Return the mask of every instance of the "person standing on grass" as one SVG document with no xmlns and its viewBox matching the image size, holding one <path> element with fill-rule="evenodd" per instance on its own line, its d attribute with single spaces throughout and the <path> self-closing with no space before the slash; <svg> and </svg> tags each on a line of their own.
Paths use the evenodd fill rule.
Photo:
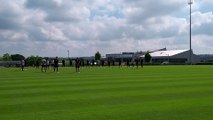
<svg viewBox="0 0 213 120">
<path fill-rule="evenodd" d="M 119 58 L 119 67 L 121 67 L 121 60 Z"/>
<path fill-rule="evenodd" d="M 113 60 L 112 63 L 113 66 L 115 66 L 115 60 Z"/>
<path fill-rule="evenodd" d="M 129 67 L 129 60 L 127 60 L 127 67 Z"/>
<path fill-rule="evenodd" d="M 69 59 L 70 65 L 71 67 L 72 65 L 72 59 Z"/>
<path fill-rule="evenodd" d="M 36 63 L 36 69 L 39 69 L 39 60 L 37 60 Z"/>
<path fill-rule="evenodd" d="M 135 60 L 136 66 L 138 69 L 139 63 L 138 59 Z"/>
<path fill-rule="evenodd" d="M 81 63 L 79 59 L 77 58 L 75 62 L 75 64 L 76 72 L 80 73 L 80 65 Z"/>
<path fill-rule="evenodd" d="M 42 72 L 46 72 L 47 67 L 46 64 L 46 59 L 42 59 L 42 65 L 41 70 Z"/>
<path fill-rule="evenodd" d="M 84 68 L 85 65 L 84 60 L 82 60 L 81 63 Z"/>
<path fill-rule="evenodd" d="M 101 63 L 102 67 L 104 67 L 104 60 L 102 60 Z"/>
<path fill-rule="evenodd" d="M 65 67 L 65 60 L 63 58 L 62 63 L 62 67 Z"/>
<path fill-rule="evenodd" d="M 25 61 L 23 58 L 21 61 L 21 70 L 24 71 Z"/>
<path fill-rule="evenodd" d="M 108 60 L 108 67 L 110 67 L 110 60 Z"/>
<path fill-rule="evenodd" d="M 140 62 L 142 69 L 143 67 L 143 59 L 141 59 Z"/>
<path fill-rule="evenodd" d="M 46 69 L 49 69 L 50 63 L 48 58 L 47 57 L 46 64 Z"/>
<path fill-rule="evenodd" d="M 54 59 L 52 59 L 51 62 L 51 69 L 54 69 Z"/>
<path fill-rule="evenodd" d="M 54 72 L 58 72 L 58 61 L 59 63 L 58 58 L 57 56 L 54 60 Z"/>
<path fill-rule="evenodd" d="M 87 62 L 87 67 L 91 66 L 90 65 L 89 63 L 90 63 L 88 59 Z"/>
</svg>

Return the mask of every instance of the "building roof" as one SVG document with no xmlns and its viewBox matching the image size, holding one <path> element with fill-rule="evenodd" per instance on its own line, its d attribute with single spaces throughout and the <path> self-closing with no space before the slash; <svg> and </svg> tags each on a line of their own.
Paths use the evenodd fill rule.
<svg viewBox="0 0 213 120">
<path fill-rule="evenodd" d="M 190 51 L 188 49 L 186 50 L 170 50 L 162 51 L 158 51 L 150 53 L 151 56 L 154 57 L 165 57 L 172 56 L 183 53 L 184 52 Z M 144 56 L 145 55 L 141 56 L 144 57 Z"/>
<path fill-rule="evenodd" d="M 172 56 L 185 52 L 189 50 L 168 50 L 166 51 L 157 51 L 150 54 L 152 57 L 161 57 Z"/>
</svg>

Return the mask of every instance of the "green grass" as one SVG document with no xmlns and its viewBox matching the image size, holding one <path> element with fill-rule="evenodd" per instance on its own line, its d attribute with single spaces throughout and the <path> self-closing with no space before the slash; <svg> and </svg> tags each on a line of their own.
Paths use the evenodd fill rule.
<svg viewBox="0 0 213 120">
<path fill-rule="evenodd" d="M 121 68 L 115 67 L 109 68 L 107 67 L 81 68 L 81 73 L 75 73 L 73 68 L 60 68 L 60 73 L 55 73 L 50 70 L 46 73 L 42 73 L 41 71 L 34 68 L 28 68 L 23 72 L 16 68 L 0 68 L 0 120 L 213 120 L 213 73 L 212 75 L 213 66 L 145 66 L 145 68 Z"/>
</svg>

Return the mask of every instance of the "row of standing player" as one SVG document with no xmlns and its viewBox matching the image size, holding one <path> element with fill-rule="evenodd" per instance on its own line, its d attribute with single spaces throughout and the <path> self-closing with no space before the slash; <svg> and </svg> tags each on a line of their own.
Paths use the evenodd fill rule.
<svg viewBox="0 0 213 120">
<path fill-rule="evenodd" d="M 53 61 L 52 59 L 51 65 L 49 61 L 50 60 L 42 59 L 41 64 L 41 70 L 42 72 L 46 72 L 50 65 L 51 67 L 52 65 L 54 72 L 58 72 L 58 65 L 59 61 L 57 56 Z M 36 66 L 38 68 L 39 68 L 39 64 L 37 61 Z"/>
<path fill-rule="evenodd" d="M 128 66 L 127 67 L 131 66 L 135 66 L 134 65 L 138 67 L 140 65 L 142 68 L 143 66 L 143 59 L 137 59 L 134 61 L 127 60 L 126 62 L 122 62 L 120 59 L 118 62 L 116 62 L 113 60 L 106 60 L 108 61 L 104 60 L 101 60 L 100 63 L 98 63 L 94 60 L 90 61 L 89 60 L 83 61 L 85 60 L 79 60 L 78 57 L 75 61 L 76 65 L 75 63 L 75 66 L 94 66 L 98 65 L 103 66 L 112 66 L 110 65 L 114 66 L 117 64 L 115 63 L 119 63 L 116 65 L 120 65 L 118 66 L 120 67 L 124 65 Z M 72 61 L 70 61 L 70 66 L 72 66 Z M 63 61 L 62 62 L 63 64 Z"/>
<path fill-rule="evenodd" d="M 58 58 L 56 57 L 57 58 L 53 60 L 51 64 L 50 63 L 49 65 L 49 61 L 45 59 L 42 59 L 42 63 L 41 67 L 42 65 L 41 71 L 47 72 L 46 71 L 49 67 L 50 65 L 54 68 L 54 72 L 58 72 Z M 77 58 L 75 61 L 75 64 L 76 72 L 80 72 L 80 67 L 81 65 L 84 66 L 84 61 L 82 61 Z M 139 66 L 139 61 L 142 68 L 143 66 L 143 60 L 140 60 L 136 59 L 135 62 L 135 66 L 139 67 L 137 66 Z M 134 64 L 128 60 L 127 59 L 126 64 L 127 68 L 128 66 L 133 65 L 134 67 Z M 109 67 L 111 64 L 111 62 L 114 67 L 115 65 L 115 61 L 107 61 L 107 64 Z M 104 66 L 106 62 L 106 61 L 102 60 L 101 62 L 101 66 Z M 119 67 L 123 66 L 122 65 L 122 63 L 120 59 L 118 63 Z M 65 62 L 66 61 L 62 60 L 62 67 L 65 67 Z M 87 61 L 87 66 L 89 66 L 89 61 Z M 92 65 L 94 65 L 94 61 L 92 61 Z"/>
<path fill-rule="evenodd" d="M 46 72 L 50 65 L 53 67 L 54 71 L 54 72 L 58 72 L 58 69 L 59 65 L 58 67 L 59 61 L 57 56 L 54 60 L 53 59 L 51 65 L 48 60 L 44 59 L 42 59 L 41 67 L 41 71 L 44 72 Z M 77 58 L 75 62 L 76 72 L 80 72 L 80 63 L 81 63 L 79 59 Z M 62 60 L 62 66 L 65 67 L 65 60 Z M 37 64 L 36 67 L 39 68 L 39 64 Z"/>
<path fill-rule="evenodd" d="M 41 68 L 42 66 L 41 71 L 46 72 L 46 70 L 50 67 L 48 66 L 52 66 L 54 70 L 54 72 L 58 72 L 58 65 L 59 61 L 57 56 L 55 59 L 51 61 L 51 65 L 49 61 L 50 60 L 42 59 Z M 76 72 L 80 72 L 80 67 L 82 63 L 78 58 L 75 60 L 75 64 Z M 142 68 L 143 66 L 143 60 L 139 60 L 137 59 L 135 60 L 135 64 L 138 68 L 139 64 L 139 61 Z M 23 70 L 25 65 L 25 61 L 23 59 L 21 62 L 21 68 L 23 72 Z M 112 62 L 113 67 L 115 65 L 115 61 L 109 61 L 107 61 L 108 66 L 112 65 L 111 64 L 111 62 Z M 102 60 L 101 62 L 101 66 L 104 66 L 106 61 Z M 128 59 L 126 62 L 127 67 L 128 66 L 130 66 L 130 62 Z M 37 60 L 36 64 L 36 68 L 39 68 L 39 63 Z M 65 66 L 65 60 L 62 60 L 62 66 Z M 120 59 L 119 62 L 119 67 L 122 66 L 122 63 Z M 87 61 L 87 65 L 89 66 L 89 61 Z M 94 61 L 92 61 L 92 65 L 94 65 Z"/>
<path fill-rule="evenodd" d="M 137 59 L 133 62 L 129 61 L 128 59 L 125 64 L 126 64 L 127 67 L 136 65 L 138 67 L 140 63 L 141 67 L 143 67 L 143 60 L 141 59 L 142 60 Z M 110 61 L 107 61 L 107 65 L 110 66 L 111 66 L 112 63 L 112 66 L 115 66 L 115 61 L 114 60 L 112 61 L 108 60 Z M 121 67 L 122 66 L 124 62 L 123 63 L 120 59 L 118 62 L 119 67 Z M 101 62 L 101 66 L 104 66 L 105 65 L 105 61 L 102 60 Z M 135 64 L 134 65 L 134 63 L 135 63 Z"/>
</svg>

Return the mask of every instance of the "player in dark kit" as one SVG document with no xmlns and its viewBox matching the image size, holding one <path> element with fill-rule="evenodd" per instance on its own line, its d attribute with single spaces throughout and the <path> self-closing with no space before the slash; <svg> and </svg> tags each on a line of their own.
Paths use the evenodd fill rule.
<svg viewBox="0 0 213 120">
<path fill-rule="evenodd" d="M 127 64 L 126 62 L 127 67 L 129 67 L 129 60 L 127 60 Z"/>
<path fill-rule="evenodd" d="M 104 66 L 104 60 L 101 61 L 102 67 Z"/>
<path fill-rule="evenodd" d="M 110 60 L 108 60 L 108 67 L 110 67 Z"/>
<path fill-rule="evenodd" d="M 63 58 L 62 63 L 62 67 L 65 67 L 65 60 Z"/>
<path fill-rule="evenodd" d="M 58 72 L 58 61 L 59 63 L 58 58 L 57 56 L 54 60 L 54 72 Z"/>
<path fill-rule="evenodd" d="M 91 65 L 88 63 L 90 63 L 88 59 L 87 62 L 87 67 Z"/>
<path fill-rule="evenodd" d="M 37 59 L 36 64 L 36 68 L 39 69 L 39 61 Z"/>
<path fill-rule="evenodd" d="M 75 62 L 75 64 L 76 72 L 80 73 L 80 65 L 81 63 L 79 59 L 77 58 Z"/>
<path fill-rule="evenodd" d="M 135 61 L 137 67 L 138 69 L 139 63 L 138 59 L 137 58 Z"/>
<path fill-rule="evenodd" d="M 46 59 L 42 59 L 42 65 L 41 70 L 42 72 L 46 72 L 47 68 L 46 64 L 47 66 L 46 61 Z"/>
<path fill-rule="evenodd" d="M 119 67 L 121 67 L 121 60 L 119 58 Z"/>
<path fill-rule="evenodd" d="M 24 71 L 25 62 L 24 58 L 22 61 L 21 59 L 21 70 Z"/>
<path fill-rule="evenodd" d="M 142 69 L 143 67 L 143 59 L 141 59 L 140 62 Z"/>
</svg>

